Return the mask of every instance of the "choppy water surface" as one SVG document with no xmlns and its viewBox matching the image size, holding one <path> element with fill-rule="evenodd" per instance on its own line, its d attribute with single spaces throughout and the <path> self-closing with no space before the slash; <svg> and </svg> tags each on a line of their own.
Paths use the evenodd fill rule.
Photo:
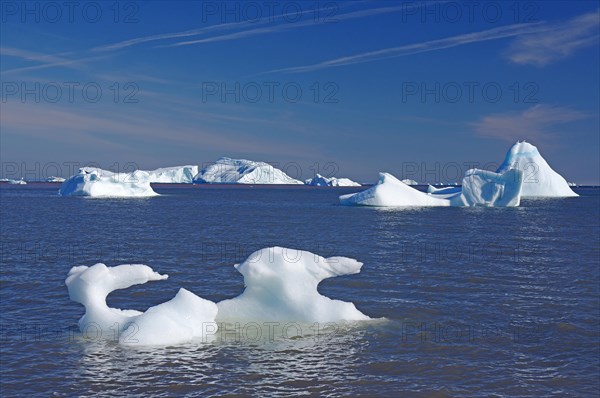
<svg viewBox="0 0 600 398">
<path fill-rule="evenodd" d="M 341 207 L 336 196 L 356 189 L 157 186 L 160 197 L 137 200 L 57 198 L 55 184 L 0 187 L 2 248 L 0 273 L 1 351 L 1 396 L 164 396 L 271 395 L 307 394 L 333 396 L 597 396 L 600 387 L 599 340 L 600 195 L 597 189 L 580 189 L 581 198 L 549 200 L 523 200 L 520 208 L 440 208 L 401 210 Z M 232 266 L 255 250 L 274 245 L 309 250 L 324 256 L 343 255 L 364 262 L 361 274 L 328 279 L 319 286 L 322 294 L 354 303 L 364 313 L 384 320 L 358 325 L 280 325 L 262 330 L 261 336 L 249 325 L 223 325 L 214 341 L 159 348 L 128 348 L 117 345 L 110 337 L 83 336 L 75 330 L 84 307 L 69 300 L 64 280 L 73 265 L 144 263 L 171 278 L 113 293 L 108 302 L 113 307 L 142 309 L 172 299 L 180 286 L 214 302 L 238 295 L 243 289 L 243 278 Z"/>
</svg>

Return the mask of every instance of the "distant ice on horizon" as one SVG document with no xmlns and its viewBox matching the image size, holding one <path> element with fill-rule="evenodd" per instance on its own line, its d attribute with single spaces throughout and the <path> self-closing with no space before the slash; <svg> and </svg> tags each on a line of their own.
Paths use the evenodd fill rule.
<svg viewBox="0 0 600 398">
<path fill-rule="evenodd" d="M 361 186 L 361 184 L 351 180 L 347 178 L 325 177 L 317 173 L 315 177 L 305 180 L 305 185 L 316 186 L 331 186 L 336 187 L 341 186 L 339 187 L 352 186 Z"/>
<path fill-rule="evenodd" d="M 194 183 L 201 184 L 300 184 L 304 183 L 289 176 L 281 170 L 274 167 L 267 163 L 254 161 L 243 159 L 232 159 L 227 157 L 223 157 L 218 159 L 215 163 L 203 168 L 194 178 Z"/>
<path fill-rule="evenodd" d="M 198 173 L 199 168 L 195 165 L 187 165 L 183 166 L 179 166 L 159 168 L 154 170 L 145 171 L 149 174 L 150 182 L 153 183 L 193 183 L 194 178 Z"/>
</svg>

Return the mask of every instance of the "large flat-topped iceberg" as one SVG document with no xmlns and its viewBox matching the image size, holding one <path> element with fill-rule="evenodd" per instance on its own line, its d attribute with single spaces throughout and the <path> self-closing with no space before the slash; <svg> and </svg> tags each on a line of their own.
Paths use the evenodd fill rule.
<svg viewBox="0 0 600 398">
<path fill-rule="evenodd" d="M 363 263 L 344 257 L 325 258 L 309 252 L 279 247 L 271 247 L 254 252 L 244 263 L 236 265 L 236 269 L 244 276 L 245 291 L 237 297 L 219 302 L 217 320 L 233 321 L 238 320 L 247 321 L 254 320 L 273 321 L 290 320 L 304 322 L 330 322 L 343 320 L 350 321 L 367 320 L 371 318 L 358 311 L 353 303 L 334 300 L 320 294 L 317 290 L 318 284 L 324 279 L 332 277 L 359 273 Z"/>
<path fill-rule="evenodd" d="M 78 322 L 82 332 L 88 332 L 91 327 L 94 334 L 118 337 L 119 343 L 127 345 L 168 345 L 181 343 L 213 334 L 218 329 L 215 320 L 217 308 L 215 303 L 203 299 L 184 289 L 180 289 L 174 298 L 169 301 L 150 308 L 143 312 L 132 310 L 124 310 L 108 307 L 106 297 L 113 291 L 152 281 L 167 279 L 168 275 L 160 275 L 144 264 L 127 264 L 111 267 L 98 263 L 91 267 L 81 266 L 72 268 L 65 282 L 71 299 L 85 306 L 85 313 Z"/>
<path fill-rule="evenodd" d="M 198 173 L 198 166 L 192 165 L 187 165 L 185 166 L 180 166 L 161 168 L 155 170 L 147 171 L 150 177 L 150 183 L 192 183 L 194 178 Z"/>
<path fill-rule="evenodd" d="M 311 179 L 304 180 L 306 185 L 317 186 L 360 186 L 362 185 L 351 180 L 347 178 L 342 178 L 330 177 L 330 178 L 319 175 L 321 174 L 316 174 L 316 176 Z"/>
<path fill-rule="evenodd" d="M 80 168 L 77 174 L 64 181 L 59 191 L 59 196 L 79 196 L 102 197 L 146 197 L 159 195 L 150 187 L 150 176 L 147 172 L 139 170 L 129 173 L 113 173 L 109 171 L 97 168 L 89 167 Z"/>
<path fill-rule="evenodd" d="M 466 172 L 462 182 L 462 189 L 443 191 L 438 194 L 434 193 L 425 193 L 409 186 L 388 173 L 381 173 L 378 183 L 372 187 L 362 192 L 340 196 L 340 202 L 344 205 L 391 207 L 423 207 L 466 206 L 518 206 L 520 202 L 520 195 L 523 175 L 521 171 L 512 169 L 502 174 L 477 169 L 473 169 Z"/>
<path fill-rule="evenodd" d="M 233 159 L 224 157 L 219 159 L 214 163 L 202 169 L 194 178 L 194 183 L 252 184 L 303 184 L 303 182 L 292 178 L 280 170 L 267 163 L 241 159 Z"/>
<path fill-rule="evenodd" d="M 524 178 L 522 190 L 522 197 L 573 197 L 578 196 L 570 187 L 566 180 L 551 168 L 535 146 L 524 141 L 515 143 L 509 150 L 503 163 L 498 170 L 498 174 L 510 169 L 520 169 L 524 174 Z"/>
</svg>

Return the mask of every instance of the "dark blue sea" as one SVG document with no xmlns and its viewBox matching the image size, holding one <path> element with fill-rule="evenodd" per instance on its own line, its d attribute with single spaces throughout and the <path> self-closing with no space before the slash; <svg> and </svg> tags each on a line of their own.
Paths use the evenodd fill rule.
<svg viewBox="0 0 600 398">
<path fill-rule="evenodd" d="M 161 196 L 147 199 L 96 199 L 57 197 L 58 184 L 1 185 L 0 190 L 1 253 L 0 264 L 1 397 L 176 396 L 321 396 L 444 397 L 448 396 L 597 397 L 600 390 L 600 198 L 599 188 L 578 188 L 579 198 L 523 201 L 519 208 L 434 208 L 391 210 L 339 206 L 337 197 L 357 188 L 194 186 L 155 185 Z M 258 249 L 275 245 L 306 250 L 325 256 L 348 256 L 365 263 L 360 274 L 327 279 L 318 287 L 322 295 L 354 303 L 361 312 L 380 320 L 359 325 L 329 325 L 318 333 L 305 330 L 264 340 L 249 339 L 234 325 L 222 325 L 223 332 L 216 341 L 155 348 L 123 347 L 107 336 L 81 335 L 76 324 L 85 308 L 69 299 L 64 281 L 70 268 L 77 265 L 145 263 L 158 272 L 169 274 L 169 279 L 114 292 L 107 300 L 112 307 L 142 309 L 170 300 L 181 286 L 213 302 L 241 294 L 244 280 L 233 266 Z"/>
</svg>

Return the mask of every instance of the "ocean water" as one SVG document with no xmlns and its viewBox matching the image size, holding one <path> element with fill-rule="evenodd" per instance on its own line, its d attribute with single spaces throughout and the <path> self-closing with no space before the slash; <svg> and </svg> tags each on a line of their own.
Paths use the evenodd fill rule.
<svg viewBox="0 0 600 398">
<path fill-rule="evenodd" d="M 600 390 L 600 193 L 597 188 L 580 188 L 580 198 L 523 201 L 519 208 L 442 208 L 389 210 L 338 206 L 336 197 L 357 188 L 156 186 L 162 196 L 148 199 L 110 199 L 58 198 L 55 183 L 0 187 L 1 262 L 0 267 L 0 326 L 1 396 L 270 396 L 308 395 L 331 396 L 597 396 Z M 243 277 L 232 267 L 257 249 L 275 245 L 308 250 L 324 256 L 343 255 L 365 263 L 360 274 L 323 280 L 318 291 L 332 298 L 354 302 L 360 311 L 379 320 L 361 324 L 279 325 L 276 333 L 261 336 L 247 325 L 222 325 L 214 341 L 159 348 L 121 347 L 110 336 L 78 333 L 77 323 L 84 307 L 70 300 L 63 280 L 74 265 L 144 263 L 170 278 L 115 292 L 108 297 L 109 306 L 142 310 L 172 298 L 180 286 L 214 302 L 235 296 L 243 291 Z"/>
</svg>

